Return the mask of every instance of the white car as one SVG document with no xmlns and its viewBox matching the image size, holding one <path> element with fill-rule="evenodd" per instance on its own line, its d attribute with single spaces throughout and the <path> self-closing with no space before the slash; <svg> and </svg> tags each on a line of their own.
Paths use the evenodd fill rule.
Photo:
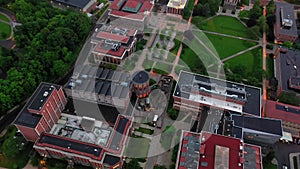
<svg viewBox="0 0 300 169">
<path fill-rule="evenodd" d="M 284 166 L 283 164 L 282 169 L 288 169 L 288 168 L 285 164 Z"/>
</svg>

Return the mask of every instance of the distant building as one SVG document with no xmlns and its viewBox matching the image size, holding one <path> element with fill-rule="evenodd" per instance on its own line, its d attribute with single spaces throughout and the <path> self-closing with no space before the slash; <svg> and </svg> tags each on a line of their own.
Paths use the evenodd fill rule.
<svg viewBox="0 0 300 169">
<path fill-rule="evenodd" d="M 117 27 L 109 25 L 104 25 L 100 28 L 97 28 L 93 36 L 92 37 L 91 42 L 93 45 L 92 53 L 94 60 L 94 62 L 98 64 L 103 63 L 107 63 L 119 65 L 125 58 L 129 56 L 135 51 L 137 38 L 136 39 L 137 30 L 131 30 Z"/>
<path fill-rule="evenodd" d="M 173 14 L 177 14 L 181 15 L 183 10 L 187 5 L 188 0 L 169 0 L 168 4 L 167 5 L 167 12 Z"/>
<path fill-rule="evenodd" d="M 233 10 L 237 8 L 236 7 L 238 3 L 240 0 L 224 0 L 223 5 L 224 8 L 227 9 Z"/>
<path fill-rule="evenodd" d="M 104 121 L 98 121 L 92 118 L 75 116 L 72 115 L 62 114 L 62 116 L 54 126 L 49 133 L 43 133 L 35 143 L 34 146 L 35 150 L 42 156 L 50 158 L 66 159 L 70 164 L 75 163 L 87 166 L 91 165 L 95 168 L 106 168 L 110 169 L 121 168 L 123 161 L 124 146 L 127 141 L 127 137 L 132 124 L 130 119 L 119 115 L 113 129 Z"/>
<path fill-rule="evenodd" d="M 300 76 L 299 78 L 300 70 L 300 51 L 296 50 L 289 50 L 285 49 L 284 52 L 278 52 L 275 62 L 275 76 L 278 81 L 278 95 L 283 91 L 299 91 L 300 89 Z"/>
<path fill-rule="evenodd" d="M 100 104 L 104 105 L 117 107 L 125 110 L 129 102 L 129 98 L 131 94 L 130 87 L 130 81 L 131 83 L 130 74 L 127 72 L 110 70 L 96 67 L 92 67 L 88 65 L 86 65 L 73 72 L 75 72 L 67 84 L 65 88 L 66 94 L 70 97 Z"/>
<path fill-rule="evenodd" d="M 117 0 L 113 1 L 110 7 L 109 17 L 112 22 L 111 22 L 113 25 L 120 26 L 130 29 L 135 29 L 143 31 L 144 27 L 147 22 L 147 17 L 150 13 L 153 7 L 154 1 L 146 0 Z"/>
<path fill-rule="evenodd" d="M 240 113 L 244 113 L 255 116 L 261 116 L 261 98 L 260 89 L 255 87 L 233 82 L 223 80 L 192 73 L 190 72 L 181 71 L 179 75 L 179 79 L 177 83 L 173 94 L 174 102 L 173 107 L 177 109 L 189 111 L 197 111 L 202 110 L 204 106 L 208 106 L 213 108 L 232 111 Z"/>
<path fill-rule="evenodd" d="M 298 137 L 300 136 L 300 107 L 296 106 L 294 106 L 278 102 L 269 100 L 267 100 L 266 105 L 265 113 L 266 117 L 274 118 L 282 120 L 282 126 L 284 131 L 287 132 L 291 133 L 293 136 Z"/>
<path fill-rule="evenodd" d="M 239 169 L 262 169 L 262 163 L 261 148 L 257 146 L 252 145 L 243 143 L 240 139 L 208 133 L 206 132 L 198 133 L 194 133 L 186 131 L 182 131 L 181 137 L 179 145 L 179 149 L 177 157 L 176 165 L 176 169 L 214 169 L 218 168 Z"/>
<path fill-rule="evenodd" d="M 59 6 L 63 6 L 67 8 L 69 7 L 80 10 L 80 11 L 85 12 L 89 12 L 94 9 L 95 9 L 98 3 L 96 0 L 51 0 L 51 3 L 55 3 L 59 5 Z"/>
<path fill-rule="evenodd" d="M 276 17 L 276 21 L 274 27 L 275 41 L 278 42 L 284 42 L 289 41 L 293 43 L 298 37 L 297 28 L 294 13 L 294 5 L 288 3 L 282 2 L 277 2 L 275 3 L 276 9 L 276 14 L 275 12 Z"/>
<path fill-rule="evenodd" d="M 62 111 L 65 107 L 67 100 L 65 96 L 61 86 L 53 84 L 42 82 L 38 87 L 27 103 L 25 105 L 15 120 L 14 124 L 20 131 L 23 135 L 27 141 L 35 142 L 42 134 L 42 133 L 49 132 L 53 126 L 59 119 Z"/>
</svg>

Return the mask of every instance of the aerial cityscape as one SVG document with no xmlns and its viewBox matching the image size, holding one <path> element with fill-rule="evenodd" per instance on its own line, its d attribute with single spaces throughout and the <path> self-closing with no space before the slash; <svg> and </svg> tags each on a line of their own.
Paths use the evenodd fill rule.
<svg viewBox="0 0 300 169">
<path fill-rule="evenodd" d="M 0 0 L 0 169 L 300 169 L 300 0 Z"/>
</svg>

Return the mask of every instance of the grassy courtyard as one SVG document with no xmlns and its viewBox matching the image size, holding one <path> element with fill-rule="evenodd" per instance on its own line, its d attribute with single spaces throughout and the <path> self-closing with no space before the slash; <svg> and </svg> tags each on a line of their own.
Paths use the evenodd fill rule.
<svg viewBox="0 0 300 169">
<path fill-rule="evenodd" d="M 147 157 L 148 151 L 150 144 L 150 140 L 145 138 L 136 138 L 130 137 L 129 140 L 129 142 L 126 148 L 125 149 L 124 155 L 127 157 L 132 158 L 143 158 Z"/>
<path fill-rule="evenodd" d="M 213 45 L 213 47 L 217 52 L 220 59 L 223 59 L 227 57 L 249 48 L 256 45 L 257 43 L 233 38 L 216 35 L 207 33 L 206 35 L 210 41 Z"/>
<path fill-rule="evenodd" d="M 235 18 L 227 16 L 217 16 L 203 23 L 198 25 L 198 28 L 202 30 L 206 30 L 208 31 L 220 33 L 230 35 L 236 36 L 253 39 L 258 39 L 249 29 L 238 20 Z"/>
<path fill-rule="evenodd" d="M 8 22 L 9 22 L 9 17 L 8 19 L 5 15 L 1 14 L 0 15 L 0 20 L 2 20 Z"/>
<path fill-rule="evenodd" d="M 11 30 L 11 26 L 5 23 L 1 22 L 0 23 L 0 40 L 6 39 L 10 36 Z"/>
<path fill-rule="evenodd" d="M 253 72 L 256 67 L 262 67 L 262 60 L 261 55 L 262 53 L 261 48 L 257 48 L 250 51 L 240 55 L 225 62 L 229 67 L 231 69 L 235 67 L 235 66 L 242 65 L 246 68 L 246 72 Z"/>
</svg>

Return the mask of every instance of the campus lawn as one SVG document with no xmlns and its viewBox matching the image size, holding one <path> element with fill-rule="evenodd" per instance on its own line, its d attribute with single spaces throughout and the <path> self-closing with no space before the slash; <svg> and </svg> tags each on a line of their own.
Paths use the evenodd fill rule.
<svg viewBox="0 0 300 169">
<path fill-rule="evenodd" d="M 198 26 L 199 29 L 204 30 L 220 33 L 225 34 L 236 36 L 245 37 L 243 38 L 257 39 L 257 37 L 244 25 L 238 20 L 235 18 L 227 16 L 217 16 L 205 22 Z"/>
<path fill-rule="evenodd" d="M 262 67 L 262 60 L 261 55 L 262 53 L 261 48 L 256 48 L 250 51 L 240 55 L 225 62 L 229 67 L 230 68 L 234 68 L 235 66 L 242 65 L 246 68 L 246 72 L 253 72 L 254 69 L 258 67 Z"/>
<path fill-rule="evenodd" d="M 227 57 L 249 48 L 256 45 L 257 43 L 233 38 L 216 35 L 212 34 L 206 33 L 206 35 L 210 41 L 217 52 L 220 59 L 223 59 Z"/>
<path fill-rule="evenodd" d="M 5 39 L 9 37 L 11 32 L 11 26 L 5 23 L 0 22 L 0 40 Z"/>
<path fill-rule="evenodd" d="M 0 15 L 0 20 L 6 21 L 9 22 L 9 20 L 5 15 L 1 14 Z"/>
<path fill-rule="evenodd" d="M 191 23 L 198 27 L 200 26 L 205 19 L 207 19 L 207 17 L 199 16 L 193 16 L 192 19 Z"/>
<path fill-rule="evenodd" d="M 130 137 L 129 140 L 129 142 L 126 148 L 124 153 L 126 157 L 133 158 L 143 158 L 147 157 L 148 151 L 150 144 L 150 140 L 146 138 L 138 138 Z"/>
<path fill-rule="evenodd" d="M 151 69 L 153 65 L 154 61 L 146 59 L 145 59 L 142 65 L 143 68 L 146 69 Z"/>
<path fill-rule="evenodd" d="M 172 69 L 172 66 L 164 63 L 158 62 L 157 62 L 153 68 L 154 71 L 160 74 L 167 74 L 171 73 Z"/>
<path fill-rule="evenodd" d="M 181 61 L 183 61 L 188 67 L 192 72 L 202 74 L 206 74 L 206 70 L 199 56 L 191 49 L 187 47 L 183 47 L 182 52 L 180 57 Z"/>
</svg>

